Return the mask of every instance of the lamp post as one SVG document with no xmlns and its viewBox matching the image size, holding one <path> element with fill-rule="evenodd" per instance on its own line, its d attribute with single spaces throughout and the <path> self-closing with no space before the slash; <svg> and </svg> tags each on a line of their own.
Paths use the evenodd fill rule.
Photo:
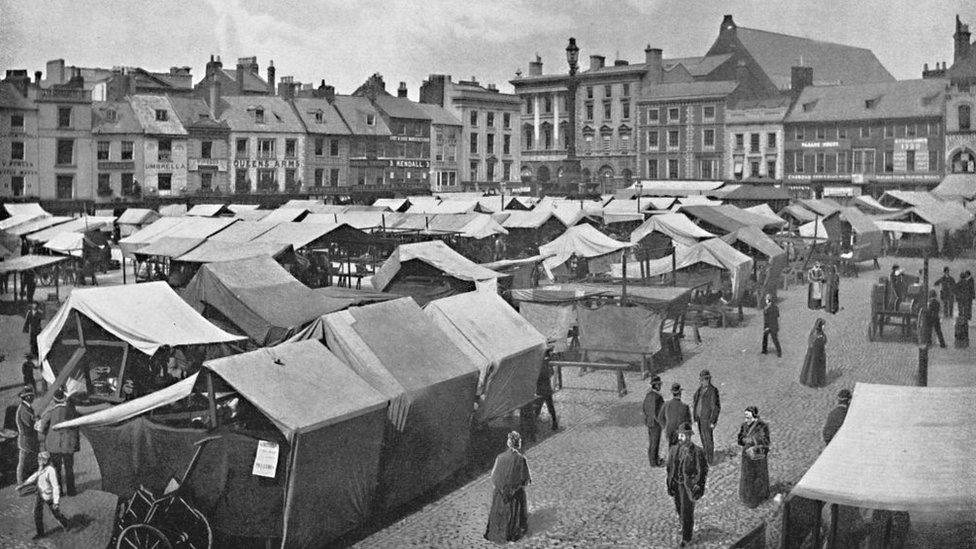
<svg viewBox="0 0 976 549">
<path fill-rule="evenodd" d="M 637 192 L 637 210 L 639 214 L 641 211 L 641 203 L 640 203 L 642 192 L 642 183 L 639 181 L 635 184 L 635 188 Z"/>
<path fill-rule="evenodd" d="M 578 85 L 577 78 L 579 54 L 579 49 L 574 38 L 570 37 L 566 52 L 566 56 L 569 67 L 569 77 L 567 81 L 567 92 L 566 109 L 568 116 L 568 126 L 566 134 L 566 143 L 567 153 L 563 165 L 564 180 L 571 183 L 576 181 L 579 194 L 583 195 L 583 182 L 580 176 L 580 165 L 576 155 L 576 120 L 577 116 L 576 97 Z"/>
</svg>

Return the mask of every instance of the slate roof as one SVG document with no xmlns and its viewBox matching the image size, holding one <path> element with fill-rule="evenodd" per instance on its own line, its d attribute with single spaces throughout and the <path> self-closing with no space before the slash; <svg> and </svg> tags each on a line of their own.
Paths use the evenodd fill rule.
<svg viewBox="0 0 976 549">
<path fill-rule="evenodd" d="M 334 105 L 353 134 L 358 135 L 390 136 L 392 132 L 382 119 L 376 109 L 367 98 L 363 97 L 343 95 L 336 95 Z M 375 123 L 371 126 L 366 124 L 366 114 L 373 114 Z"/>
<path fill-rule="evenodd" d="M 375 100 L 376 106 L 389 116 L 394 118 L 411 119 L 430 120 L 430 116 L 416 103 L 408 99 L 380 93 Z"/>
<path fill-rule="evenodd" d="M 92 134 L 143 134 L 143 128 L 128 101 L 116 101 L 114 102 L 92 102 Z"/>
<path fill-rule="evenodd" d="M 136 118 L 146 134 L 157 135 L 187 135 L 187 131 L 183 126 L 174 108 L 166 96 L 148 95 L 138 94 L 129 97 L 129 101 Z M 157 120 L 156 112 L 160 110 L 167 112 L 166 120 Z"/>
<path fill-rule="evenodd" d="M 208 104 L 203 99 L 188 97 L 183 97 L 169 96 L 169 100 L 180 118 L 185 128 L 190 129 L 217 129 L 230 130 L 229 126 L 226 122 L 213 120 L 210 116 L 210 110 Z"/>
<path fill-rule="evenodd" d="M 732 58 L 732 54 L 720 54 L 718 55 L 708 55 L 700 57 L 695 57 L 668 59 L 663 59 L 662 64 L 664 69 L 669 71 L 675 68 L 679 65 L 683 66 L 693 77 L 700 77 L 708 75 Z"/>
<path fill-rule="evenodd" d="M 244 89 L 239 91 L 253 92 L 256 93 L 266 93 L 268 89 L 268 83 L 258 75 L 249 71 L 245 71 L 243 81 L 243 85 Z M 237 79 L 237 69 L 221 69 L 225 76 L 236 83 Z"/>
<path fill-rule="evenodd" d="M 37 108 L 33 102 L 21 95 L 14 85 L 8 82 L 0 82 L 0 108 L 27 110 L 36 110 Z"/>
<path fill-rule="evenodd" d="M 293 103 L 298 115 L 309 133 L 336 135 L 350 135 L 350 130 L 339 114 L 334 105 L 322 98 L 294 98 Z M 316 121 L 316 113 L 322 113 L 321 122 Z"/>
<path fill-rule="evenodd" d="M 792 66 L 801 65 L 813 68 L 814 84 L 851 84 L 894 81 L 894 77 L 884 67 L 870 49 L 856 47 L 738 26 L 735 33 L 738 40 L 779 89 L 790 88 Z"/>
<path fill-rule="evenodd" d="M 947 81 L 942 79 L 926 79 L 843 86 L 814 86 L 805 88 L 786 118 L 786 122 L 810 122 L 910 118 L 942 117 Z"/>
<path fill-rule="evenodd" d="M 306 133 L 298 117 L 288 103 L 280 97 L 272 96 L 244 95 L 246 96 L 226 96 L 221 99 L 221 108 L 220 119 L 228 123 L 232 131 L 239 132 L 298 133 Z M 259 108 L 264 110 L 264 123 L 257 123 L 254 112 Z"/>
<path fill-rule="evenodd" d="M 663 100 L 708 97 L 723 97 L 731 93 L 738 87 L 738 83 L 734 81 L 699 81 L 693 82 L 651 85 L 644 92 L 642 101 L 659 101 Z"/>
<path fill-rule="evenodd" d="M 442 107 L 432 104 L 418 103 L 417 106 L 427 114 L 431 119 L 431 123 L 437 125 L 449 125 L 461 127 L 462 125 L 461 121 L 451 113 Z"/>
</svg>

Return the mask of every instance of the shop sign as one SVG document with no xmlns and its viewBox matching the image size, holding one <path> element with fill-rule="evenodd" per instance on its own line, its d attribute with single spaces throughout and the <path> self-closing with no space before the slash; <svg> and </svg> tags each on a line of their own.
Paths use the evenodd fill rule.
<svg viewBox="0 0 976 549">
<path fill-rule="evenodd" d="M 840 141 L 816 141 L 814 142 L 801 142 L 800 144 L 801 148 L 808 149 L 831 149 L 840 147 Z"/>
<path fill-rule="evenodd" d="M 853 177 L 849 174 L 786 174 L 786 181 L 827 181 L 850 182 Z"/>
<path fill-rule="evenodd" d="M 133 161 L 99 161 L 98 164 L 98 170 L 135 170 L 135 165 Z"/>
<path fill-rule="evenodd" d="M 390 137 L 390 141 L 405 142 L 429 142 L 431 138 L 427 137 L 403 136 L 397 136 L 395 135 Z"/>
<path fill-rule="evenodd" d="M 412 160 L 390 159 L 389 162 L 389 167 L 400 168 L 406 168 L 429 169 L 431 163 L 427 160 Z"/>
<path fill-rule="evenodd" d="M 827 197 L 831 196 L 844 197 L 851 197 L 856 196 L 859 194 L 854 187 L 844 186 L 838 186 L 834 187 L 828 186 L 823 187 L 823 196 Z"/>
<path fill-rule="evenodd" d="M 214 170 L 224 172 L 228 170 L 228 161 L 225 159 L 191 159 L 189 161 L 189 171 L 210 170 Z"/>
<path fill-rule="evenodd" d="M 240 169 L 243 168 L 301 168 L 301 162 L 297 159 L 239 159 L 235 159 L 233 163 L 234 168 Z"/>
<path fill-rule="evenodd" d="M 901 174 L 876 174 L 873 179 L 877 182 L 939 182 L 943 178 L 938 174 L 924 174 L 905 173 Z"/>
<path fill-rule="evenodd" d="M 148 163 L 144 166 L 146 170 L 151 170 L 169 172 L 186 169 L 186 164 L 181 163 L 169 162 L 159 162 L 155 163 Z"/>
<path fill-rule="evenodd" d="M 894 142 L 895 151 L 907 151 L 909 150 L 924 151 L 928 149 L 928 138 L 916 138 L 914 139 L 895 139 Z"/>
<path fill-rule="evenodd" d="M 37 173 L 33 163 L 29 161 L 19 160 L 8 160 L 6 161 L 0 161 L 0 174 L 7 175 L 36 175 Z"/>
</svg>

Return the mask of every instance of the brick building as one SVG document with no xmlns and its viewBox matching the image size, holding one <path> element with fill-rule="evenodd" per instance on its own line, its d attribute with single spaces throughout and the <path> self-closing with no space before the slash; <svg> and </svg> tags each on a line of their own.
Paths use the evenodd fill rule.
<svg viewBox="0 0 976 549">
<path fill-rule="evenodd" d="M 926 64 L 923 70 L 923 78 L 949 81 L 945 98 L 945 172 L 955 174 L 976 174 L 976 121 L 973 116 L 976 111 L 976 44 L 973 44 L 968 24 L 963 24 L 957 14 L 953 39 L 953 64 L 947 68 L 945 63 L 936 63 L 933 70 Z"/>
<path fill-rule="evenodd" d="M 464 164 L 460 162 L 461 155 L 463 127 L 462 122 L 449 111 L 435 104 L 420 103 L 416 104 L 431 117 L 431 157 L 430 184 L 431 190 L 442 191 L 458 190 Z M 497 162 L 493 162 L 488 165 L 488 174 L 490 177 Z"/>
<path fill-rule="evenodd" d="M 947 81 L 940 79 L 926 79 L 868 84 L 832 86 L 809 86 L 803 89 L 784 121 L 785 141 L 784 178 L 796 194 L 835 196 L 866 194 L 878 195 L 890 189 L 928 190 L 941 180 L 944 164 L 943 118 Z"/>
<path fill-rule="evenodd" d="M 38 107 L 28 96 L 30 80 L 25 70 L 7 71 L 5 80 L 0 83 L 0 195 L 17 197 L 24 196 L 38 196 L 39 191 L 38 178 Z"/>
<path fill-rule="evenodd" d="M 474 80 L 453 82 L 451 75 L 432 74 L 422 85 L 420 91 L 420 103 L 431 104 L 444 108 L 460 121 L 462 128 L 458 139 L 460 144 L 457 162 L 459 169 L 459 182 L 466 188 L 498 187 L 502 184 L 508 185 L 520 181 L 520 143 L 519 120 L 522 100 L 516 95 L 502 93 L 492 84 L 483 86 Z M 451 181 L 449 173 L 432 177 L 432 186 L 439 191 L 458 187 L 458 181 Z M 445 174 L 449 177 L 447 181 L 442 180 Z"/>
<path fill-rule="evenodd" d="M 81 77 L 83 89 L 90 92 L 92 101 L 117 101 L 129 95 L 142 94 L 171 95 L 188 95 L 193 93 L 191 68 L 187 66 L 171 67 L 168 72 L 156 72 L 137 67 L 125 67 L 119 66 L 108 68 L 67 66 L 64 59 L 57 59 L 46 62 L 46 78 L 42 83 L 42 87 L 49 87 L 63 84 L 76 75 Z"/>
<path fill-rule="evenodd" d="M 305 149 L 305 178 L 307 188 L 344 187 L 350 185 L 349 176 L 349 162 L 352 137 L 352 133 L 335 107 L 335 94 L 334 89 L 323 84 L 319 89 L 315 90 L 313 97 L 297 97 L 292 100 L 292 104 L 307 133 L 307 145 Z M 290 82 L 282 82 L 279 87 L 290 85 Z"/>
</svg>

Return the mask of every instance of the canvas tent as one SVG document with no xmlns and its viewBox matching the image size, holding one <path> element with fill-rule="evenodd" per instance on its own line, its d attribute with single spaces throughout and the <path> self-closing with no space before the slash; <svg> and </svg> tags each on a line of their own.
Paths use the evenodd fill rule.
<svg viewBox="0 0 976 549">
<path fill-rule="evenodd" d="M 22 224 L 45 217 L 49 217 L 49 215 L 21 214 L 17 214 L 2 220 L 0 220 L 0 230 L 5 231 Z"/>
<path fill-rule="evenodd" d="M 30 215 L 36 217 L 47 217 L 51 215 L 43 209 L 38 203 L 34 202 L 35 203 L 7 203 L 3 204 L 4 209 L 9 216 L 14 217 L 12 216 Z"/>
<path fill-rule="evenodd" d="M 781 226 L 785 226 L 788 222 L 777 215 L 773 209 L 767 203 L 763 203 L 758 205 L 744 208 L 744 210 L 766 218 L 768 219 L 770 223 L 777 223 Z"/>
<path fill-rule="evenodd" d="M 304 285 L 267 255 L 240 260 L 210 263 L 201 267 L 182 292 L 183 297 L 196 311 L 205 312 L 205 306 L 211 307 L 220 313 L 260 346 L 274 345 L 286 339 L 309 323 L 322 315 L 342 308 L 342 303 L 331 300 Z"/>
<path fill-rule="evenodd" d="M 278 224 L 270 230 L 254 238 L 252 242 L 270 242 L 286 244 L 290 244 L 296 251 L 306 247 L 324 246 L 331 240 L 365 240 L 366 236 L 362 231 L 353 228 L 343 223 L 316 223 L 284 222 Z"/>
<path fill-rule="evenodd" d="M 309 212 L 309 210 L 302 208 L 286 208 L 282 207 L 271 211 L 261 218 L 263 222 L 271 223 L 294 222 L 301 221 Z"/>
<path fill-rule="evenodd" d="M 932 194 L 944 199 L 956 199 L 973 200 L 976 196 L 976 175 L 969 173 L 950 173 L 945 176 L 941 183 L 931 190 Z"/>
<path fill-rule="evenodd" d="M 229 210 L 225 204 L 198 204 L 189 209 L 185 214 L 186 216 L 207 217 L 216 217 L 220 215 L 234 213 Z"/>
<path fill-rule="evenodd" d="M 496 294 L 484 292 L 470 292 L 432 301 L 426 306 L 425 312 L 471 360 L 481 368 L 477 392 L 479 403 L 474 417 L 481 423 L 502 416 L 535 399 L 536 383 L 546 348 L 546 338 Z"/>
<path fill-rule="evenodd" d="M 641 180 L 624 189 L 616 192 L 616 198 L 631 198 L 639 193 L 643 196 L 672 196 L 676 197 L 707 194 L 723 185 L 722 181 L 682 181 L 660 180 Z"/>
<path fill-rule="evenodd" d="M 856 383 L 848 412 L 841 428 L 792 490 L 786 501 L 783 532 L 784 546 L 797 546 L 810 535 L 818 537 L 821 526 L 820 507 L 826 503 L 838 515 L 842 507 L 909 514 L 913 524 L 919 516 L 937 517 L 936 520 L 951 520 L 954 516 L 971 524 L 976 516 L 976 471 L 973 467 L 970 452 L 976 441 L 976 430 L 972 429 L 976 416 L 972 403 L 976 395 L 976 387 L 915 387 Z M 937 459 L 933 455 L 931 446 L 920 441 L 942 441 Z"/>
<path fill-rule="evenodd" d="M 572 255 L 589 260 L 590 272 L 604 272 L 609 270 L 609 261 L 603 263 L 591 261 L 598 258 L 609 260 L 613 258 L 610 254 L 615 254 L 626 248 L 631 248 L 633 244 L 615 240 L 607 236 L 588 224 L 569 227 L 565 232 L 554 240 L 539 247 L 539 254 L 550 256 L 543 261 L 544 268 L 552 275 L 552 270 L 566 263 Z"/>
<path fill-rule="evenodd" d="M 161 217 L 156 211 L 144 208 L 127 208 L 119 217 L 115 222 L 119 227 L 119 233 L 121 237 L 126 237 L 153 223 Z"/>
<path fill-rule="evenodd" d="M 699 224 L 703 228 L 715 234 L 728 234 L 748 225 L 748 224 L 732 217 L 715 206 L 682 206 L 680 211 Z"/>
<path fill-rule="evenodd" d="M 901 210 L 901 208 L 894 208 L 885 206 L 869 195 L 860 195 L 854 198 L 854 206 L 868 214 L 884 214 L 895 213 Z"/>
<path fill-rule="evenodd" d="M 701 242 L 691 247 L 678 249 L 673 262 L 670 256 L 645 262 L 643 274 L 647 278 L 672 273 L 672 266 L 678 272 L 701 264 L 708 265 L 729 273 L 733 299 L 737 301 L 742 297 L 748 278 L 753 266 L 753 260 L 719 238 L 713 238 Z M 630 264 L 627 268 L 627 278 L 637 279 L 641 277 L 640 265 Z M 623 278 L 623 264 L 613 264 L 612 275 L 616 278 Z"/>
<path fill-rule="evenodd" d="M 182 300 L 164 281 L 144 284 L 75 289 L 38 336 L 37 341 L 45 381 L 53 384 L 51 392 L 71 378 L 70 390 L 82 383 L 87 386 L 90 394 L 118 399 L 125 378 L 140 384 L 138 367 L 129 367 L 141 360 L 145 362 L 163 345 L 178 348 L 193 347 L 212 357 L 231 352 L 227 345 L 244 339 L 221 330 L 207 321 Z M 139 357 L 129 350 L 138 352 Z"/>
<path fill-rule="evenodd" d="M 435 298 L 478 289 L 483 289 L 493 292 L 497 289 L 497 279 L 505 275 L 482 267 L 462 256 L 440 240 L 399 245 L 374 274 L 372 281 L 374 288 L 380 291 L 389 291 L 402 295 L 410 295 L 422 305 Z"/>
<path fill-rule="evenodd" d="M 651 216 L 640 226 L 633 231 L 630 236 L 630 242 L 635 244 L 640 243 L 652 233 L 659 233 L 670 239 L 674 244 L 687 247 L 691 246 L 704 239 L 711 238 L 715 235 L 697 226 L 684 214 L 676 213 Z"/>
<path fill-rule="evenodd" d="M 758 262 L 758 258 L 762 257 L 765 263 L 765 273 L 761 280 L 757 280 L 757 300 L 768 294 L 774 294 L 781 283 L 783 271 L 787 263 L 787 253 L 771 238 L 756 227 L 745 227 L 721 238 L 726 242 L 741 251 L 744 247 L 749 253 L 745 254 L 754 258 L 754 267 Z"/>
<path fill-rule="evenodd" d="M 297 337 L 322 338 L 338 357 L 391 402 L 388 414 L 389 421 L 381 464 L 378 501 L 386 508 L 396 507 L 431 489 L 466 463 L 471 419 L 480 364 L 466 354 L 409 297 L 354 308 L 324 316 Z"/>
<path fill-rule="evenodd" d="M 842 248 L 850 248 L 851 259 L 855 262 L 874 260 L 881 256 L 882 251 L 883 235 L 881 230 L 870 217 L 854 207 L 844 207 L 840 213 L 842 238 Z"/>
<path fill-rule="evenodd" d="M 797 226 L 809 222 L 814 221 L 818 216 L 818 215 L 807 209 L 796 204 L 790 204 L 783 209 L 777 214 L 793 226 Z"/>
<path fill-rule="evenodd" d="M 159 205 L 158 211 L 161 217 L 182 217 L 186 215 L 188 210 L 187 205 L 183 203 L 175 203 L 171 204 Z"/>
<path fill-rule="evenodd" d="M 201 263 L 224 262 L 259 257 L 269 257 L 287 263 L 292 257 L 292 249 L 290 245 L 270 242 L 229 242 L 214 240 L 206 240 L 202 244 L 183 254 L 176 257 L 176 261 L 184 263 Z"/>
</svg>

